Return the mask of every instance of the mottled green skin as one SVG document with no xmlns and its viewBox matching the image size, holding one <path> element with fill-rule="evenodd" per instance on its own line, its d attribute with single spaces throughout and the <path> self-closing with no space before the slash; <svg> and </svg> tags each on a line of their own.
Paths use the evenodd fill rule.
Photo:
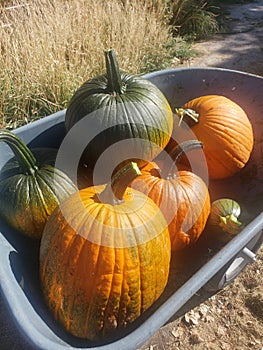
<svg viewBox="0 0 263 350">
<path fill-rule="evenodd" d="M 65 119 L 66 130 L 69 131 L 74 125 L 85 117 L 87 120 L 87 129 L 100 130 L 104 130 L 98 135 L 94 134 L 94 139 L 87 145 L 82 158 L 87 165 L 93 167 L 99 156 L 111 145 L 119 141 L 128 139 L 133 141 L 129 145 L 135 155 L 132 159 L 138 159 L 151 160 L 158 155 L 168 142 L 172 132 L 173 124 L 172 112 L 169 104 L 166 98 L 160 90 L 153 84 L 142 77 L 121 73 L 122 91 L 118 92 L 111 91 L 106 74 L 87 81 L 79 88 L 73 96 L 68 106 Z M 119 147 L 117 152 L 110 153 L 108 157 L 110 165 L 112 162 L 118 163 L 126 158 L 126 149 Z M 151 143 L 142 142 L 141 139 L 150 141 Z M 80 133 L 84 130 L 80 127 Z"/>
<path fill-rule="evenodd" d="M 44 149 L 38 149 L 33 152 L 36 159 L 36 168 L 29 170 L 18 161 L 16 157 L 9 160 L 0 171 L 0 215 L 9 225 L 23 234 L 32 238 L 37 239 L 41 238 L 42 232 L 47 219 L 58 204 L 77 190 L 72 181 L 61 171 L 53 167 L 56 157 L 56 150 Z"/>
</svg>

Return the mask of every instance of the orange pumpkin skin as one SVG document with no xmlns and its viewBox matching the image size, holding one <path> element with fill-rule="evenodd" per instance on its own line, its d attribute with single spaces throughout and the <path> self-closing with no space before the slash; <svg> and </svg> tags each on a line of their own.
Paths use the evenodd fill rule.
<svg viewBox="0 0 263 350">
<path fill-rule="evenodd" d="M 178 251 L 196 242 L 203 231 L 210 213 L 210 197 L 207 186 L 201 178 L 192 172 L 183 170 L 178 172 L 172 176 L 162 178 L 160 168 L 153 162 L 149 162 L 141 171 L 142 175 L 136 178 L 132 183 L 132 188 L 139 190 L 146 194 L 160 207 L 168 223 L 168 227 L 170 235 L 172 251 Z"/>
<path fill-rule="evenodd" d="M 140 192 L 127 188 L 121 203 L 114 205 L 100 202 L 97 195 L 104 191 L 105 185 L 99 185 L 81 190 L 72 196 L 54 211 L 47 223 L 42 238 L 40 248 L 40 277 L 43 293 L 46 301 L 55 318 L 63 325 L 65 329 L 75 336 L 92 340 L 99 340 L 116 336 L 117 332 L 126 327 L 140 316 L 162 294 L 168 279 L 171 250 L 169 234 L 166 221 L 155 203 Z"/>
<path fill-rule="evenodd" d="M 198 123 L 194 124 L 191 128 L 196 137 L 204 144 L 204 152 L 206 159 L 210 178 L 217 179 L 225 178 L 233 175 L 245 166 L 249 159 L 253 148 L 254 139 L 252 126 L 244 110 L 237 104 L 233 101 L 221 95 L 206 95 L 194 99 L 186 103 L 182 108 L 185 109 L 190 108 L 199 114 Z"/>
</svg>

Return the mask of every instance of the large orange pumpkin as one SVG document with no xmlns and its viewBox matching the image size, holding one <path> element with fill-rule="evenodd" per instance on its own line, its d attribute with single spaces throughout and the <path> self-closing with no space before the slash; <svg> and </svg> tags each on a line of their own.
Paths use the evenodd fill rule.
<svg viewBox="0 0 263 350">
<path fill-rule="evenodd" d="M 43 234 L 40 247 L 40 278 L 44 296 L 47 303 L 54 316 L 69 332 L 78 337 L 94 340 L 99 340 L 116 336 L 120 330 L 126 327 L 140 316 L 144 311 L 150 307 L 163 291 L 166 285 L 168 277 L 171 251 L 169 234 L 165 218 L 155 203 L 140 192 L 127 187 L 127 183 L 140 173 L 137 166 L 128 164 L 114 176 L 111 186 L 100 185 L 83 189 L 72 196 L 55 210 L 48 221 Z"/>
<path fill-rule="evenodd" d="M 157 164 L 153 162 L 149 162 L 146 166 L 141 169 L 142 175 L 136 178 L 132 183 L 132 187 L 148 195 L 161 209 L 169 225 L 169 230 L 171 242 L 171 248 L 173 251 L 180 250 L 196 242 L 203 231 L 210 212 L 210 198 L 207 186 L 201 177 L 190 171 L 183 170 L 177 171 L 175 166 L 166 173 L 159 168 Z M 203 144 L 197 141 L 186 141 L 174 149 L 170 154 L 176 164 L 182 155 L 188 150 L 199 147 Z"/>
<path fill-rule="evenodd" d="M 217 95 L 204 95 L 191 100 L 175 111 L 180 118 L 187 122 L 191 126 L 191 130 L 196 136 L 196 138 L 202 142 L 204 146 L 204 153 L 206 158 L 208 170 L 210 178 L 217 179 L 225 178 L 233 175 L 243 168 L 250 158 L 254 142 L 252 126 L 244 110 L 236 103 L 225 96 Z M 174 135 L 167 147 L 169 151 L 172 141 L 177 138 Z M 178 134 L 178 125 L 174 126 L 174 134 Z"/>
</svg>

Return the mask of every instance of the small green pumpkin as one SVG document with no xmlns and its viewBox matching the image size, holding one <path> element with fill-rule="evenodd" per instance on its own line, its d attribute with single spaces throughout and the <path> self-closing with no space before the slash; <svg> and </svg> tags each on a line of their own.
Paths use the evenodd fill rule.
<svg viewBox="0 0 263 350">
<path fill-rule="evenodd" d="M 150 161 L 159 154 L 169 141 L 173 127 L 173 118 L 171 108 L 165 96 L 153 83 L 143 77 L 125 73 L 120 71 L 114 50 L 105 51 L 106 64 L 106 73 L 89 80 L 79 87 L 71 99 L 68 105 L 65 118 L 65 124 L 67 132 L 74 126 L 79 123 L 78 136 L 87 138 L 87 146 L 83 153 L 81 161 L 92 169 L 103 152 L 107 149 L 108 153 L 103 163 L 103 172 L 112 165 L 116 166 L 123 161 L 135 160 L 140 167 L 141 160 Z M 117 145 L 117 149 L 108 150 L 112 145 L 125 140 L 130 142 Z"/>
<path fill-rule="evenodd" d="M 233 236 L 239 233 L 243 229 L 243 225 L 238 219 L 241 213 L 241 209 L 239 203 L 234 200 L 230 198 L 220 198 L 211 203 L 211 210 L 209 218 L 209 224 L 215 227 L 219 227 L 225 232 Z"/>
<path fill-rule="evenodd" d="M 28 147 L 16 134 L 6 130 L 0 130 L 0 141 L 5 142 L 12 150 L 15 156 L 9 160 L 2 168 L 0 174 L 0 216 L 12 227 L 27 236 L 37 239 L 41 237 L 43 229 L 47 219 L 57 205 L 71 194 L 75 192 L 77 188 L 65 173 L 54 167 L 57 151 L 53 149 L 36 149 L 31 151 Z"/>
</svg>

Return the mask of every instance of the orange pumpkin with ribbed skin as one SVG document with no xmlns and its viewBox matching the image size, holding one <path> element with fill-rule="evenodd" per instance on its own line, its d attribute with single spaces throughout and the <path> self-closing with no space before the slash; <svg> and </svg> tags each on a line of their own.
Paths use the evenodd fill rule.
<svg viewBox="0 0 263 350">
<path fill-rule="evenodd" d="M 72 196 L 56 209 L 48 221 L 43 234 L 40 247 L 40 278 L 44 296 L 47 303 L 55 318 L 72 334 L 78 337 L 93 340 L 100 340 L 117 336 L 119 331 L 137 319 L 144 311 L 150 307 L 163 291 L 168 279 L 171 250 L 169 234 L 166 221 L 160 210 L 153 201 L 140 192 L 127 187 L 123 181 L 129 180 L 127 173 L 123 173 L 122 180 L 118 180 L 112 188 L 113 196 L 110 186 L 100 185 L 83 189 Z"/>
<path fill-rule="evenodd" d="M 178 171 L 173 170 L 164 175 L 162 171 L 154 162 L 151 162 L 141 169 L 142 175 L 136 178 L 132 183 L 131 187 L 139 190 L 146 194 L 160 207 L 168 223 L 168 227 L 170 235 L 172 251 L 180 250 L 196 242 L 203 231 L 210 212 L 210 198 L 207 186 L 201 178 L 192 172 L 183 170 Z M 176 148 L 188 147 L 192 141 L 187 141 Z M 193 144 L 198 148 L 199 141 Z"/>
<path fill-rule="evenodd" d="M 182 108 L 176 109 L 185 121 L 193 116 L 191 123 L 191 130 L 204 145 L 204 152 L 206 159 L 210 178 L 217 179 L 225 178 L 233 175 L 245 166 L 249 159 L 253 148 L 254 139 L 252 126 L 244 110 L 236 103 L 225 96 L 217 95 L 206 95 L 194 99 L 184 104 Z"/>
</svg>

